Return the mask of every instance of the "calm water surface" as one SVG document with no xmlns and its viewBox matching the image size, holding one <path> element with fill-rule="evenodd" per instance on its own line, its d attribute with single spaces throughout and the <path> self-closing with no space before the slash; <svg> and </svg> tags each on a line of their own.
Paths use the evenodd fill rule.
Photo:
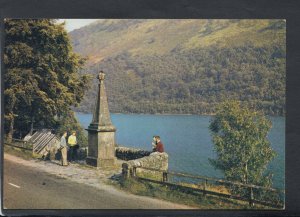
<svg viewBox="0 0 300 217">
<path fill-rule="evenodd" d="M 116 143 L 125 146 L 151 150 L 152 135 L 160 135 L 162 141 L 165 147 L 165 151 L 169 154 L 169 169 L 173 171 L 182 172 L 207 176 L 222 178 L 223 176 L 221 172 L 213 168 L 209 163 L 208 158 L 214 158 L 215 154 L 213 150 L 213 145 L 208 127 L 211 116 L 185 115 L 154 115 L 122 114 L 111 114 L 112 123 L 117 127 L 116 138 Z M 280 188 L 284 188 L 285 166 L 285 117 L 270 117 L 273 125 L 271 130 L 268 136 L 272 147 L 277 153 L 275 159 L 269 164 L 268 169 L 274 174 L 273 179 L 274 187 Z M 93 118 L 91 114 L 76 113 L 78 119 L 84 128 L 87 128 Z"/>
</svg>

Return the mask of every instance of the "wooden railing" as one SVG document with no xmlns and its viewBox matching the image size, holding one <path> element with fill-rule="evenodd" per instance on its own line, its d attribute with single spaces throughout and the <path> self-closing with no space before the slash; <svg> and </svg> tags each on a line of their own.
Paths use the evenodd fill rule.
<svg viewBox="0 0 300 217">
<path fill-rule="evenodd" d="M 27 150 L 31 150 L 32 152 L 32 147 L 30 147 L 28 146 L 26 141 L 19 139 L 17 139 L 13 138 L 11 143 L 10 143 L 6 141 L 4 141 L 4 143 L 5 145 L 13 147 L 22 149 Z"/>
<path fill-rule="evenodd" d="M 162 184 L 184 190 L 188 190 L 191 192 L 195 192 L 202 193 L 203 196 L 209 195 L 231 199 L 249 202 L 250 207 L 255 205 L 253 204 L 257 204 L 274 208 L 280 209 L 284 209 L 284 202 L 285 191 L 283 190 L 255 185 L 229 181 L 223 179 L 219 179 L 197 175 L 193 175 L 189 174 L 162 170 L 144 167 L 134 166 L 130 169 L 123 167 L 123 175 L 126 177 L 131 177 L 140 180 L 147 181 L 155 183 Z M 242 196 L 237 194 L 232 193 L 230 190 L 226 193 L 218 191 L 215 191 L 213 187 L 220 186 L 220 185 L 228 189 L 231 187 L 235 187 L 241 190 L 245 190 L 247 192 L 246 196 Z M 160 174 L 160 180 L 150 178 L 141 176 L 137 172 L 138 169 L 146 170 L 155 172 Z M 171 181 L 170 177 L 182 177 L 187 178 L 190 180 L 202 180 L 201 185 L 194 182 L 179 182 Z M 270 193 L 274 195 L 276 199 L 272 199 L 267 200 L 255 198 L 255 193 L 257 194 L 260 192 L 265 192 L 267 196 Z"/>
</svg>

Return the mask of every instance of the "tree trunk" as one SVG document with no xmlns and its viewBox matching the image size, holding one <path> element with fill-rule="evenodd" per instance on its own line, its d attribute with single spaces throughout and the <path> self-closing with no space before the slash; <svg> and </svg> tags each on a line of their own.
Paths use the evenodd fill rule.
<svg viewBox="0 0 300 217">
<path fill-rule="evenodd" d="M 245 163 L 245 183 L 248 184 L 248 172 L 247 163 Z"/>
<path fill-rule="evenodd" d="M 30 135 L 34 134 L 33 133 L 33 129 L 34 117 L 32 116 L 31 124 Z"/>
<path fill-rule="evenodd" d="M 9 131 L 7 135 L 7 141 L 8 143 L 12 143 L 13 134 L 14 130 L 14 117 L 12 115 L 11 121 L 10 119 Z"/>
</svg>

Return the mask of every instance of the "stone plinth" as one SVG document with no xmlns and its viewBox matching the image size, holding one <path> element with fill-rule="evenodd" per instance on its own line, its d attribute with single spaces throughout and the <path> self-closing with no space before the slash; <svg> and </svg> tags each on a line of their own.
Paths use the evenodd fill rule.
<svg viewBox="0 0 300 217">
<path fill-rule="evenodd" d="M 102 167 L 113 166 L 115 163 L 115 152 L 114 148 L 115 140 L 115 132 L 109 132 L 97 131 L 89 130 L 88 139 L 89 143 L 88 156 L 86 160 L 87 164 L 98 167 Z"/>
<path fill-rule="evenodd" d="M 115 155 L 115 133 L 116 129 L 113 125 L 111 121 L 108 106 L 106 93 L 104 83 L 104 78 L 105 74 L 102 72 L 100 72 L 98 77 L 99 81 L 98 90 L 98 95 L 92 121 L 87 129 L 88 133 L 88 155 L 86 159 L 87 164 L 97 167 L 107 167 L 114 166 L 116 158 Z"/>
</svg>

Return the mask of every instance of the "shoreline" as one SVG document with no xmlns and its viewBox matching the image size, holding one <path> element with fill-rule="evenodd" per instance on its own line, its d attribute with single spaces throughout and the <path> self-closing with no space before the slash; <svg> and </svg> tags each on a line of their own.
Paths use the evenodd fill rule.
<svg viewBox="0 0 300 217">
<path fill-rule="evenodd" d="M 215 116 L 215 113 L 201 114 L 197 114 L 183 113 L 177 114 L 179 113 L 125 113 L 127 112 L 122 113 L 118 112 L 114 113 L 115 112 L 110 112 L 111 114 L 124 115 L 149 115 L 166 116 Z M 71 110 L 75 113 L 84 114 L 94 114 L 91 112 L 87 112 L 77 111 Z M 265 115 L 268 117 L 279 117 L 286 118 L 286 115 L 282 116 L 283 115 Z"/>
</svg>

